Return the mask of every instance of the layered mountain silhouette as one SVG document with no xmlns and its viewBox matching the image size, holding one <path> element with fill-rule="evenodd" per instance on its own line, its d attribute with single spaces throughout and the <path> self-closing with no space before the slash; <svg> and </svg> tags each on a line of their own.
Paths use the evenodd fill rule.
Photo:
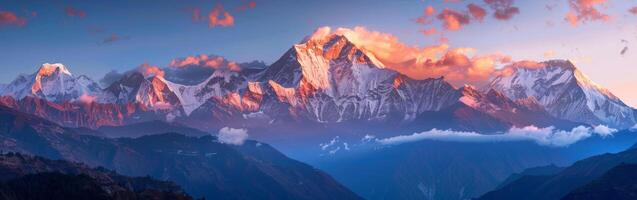
<svg viewBox="0 0 637 200">
<path fill-rule="evenodd" d="M 0 106 L 0 149 L 5 151 L 25 153 L 53 159 L 60 159 L 85 163 L 90 166 L 101 166 L 125 175 L 136 176 L 149 176 L 161 180 L 169 180 L 183 187 L 185 191 L 195 197 L 234 199 L 359 199 L 359 197 L 335 181 L 328 175 L 310 166 L 288 158 L 266 144 L 254 141 L 247 141 L 240 146 L 221 143 L 214 136 L 192 137 L 171 133 L 135 138 L 113 139 L 79 134 L 72 129 L 63 127 L 38 117 L 18 112 L 9 108 Z"/>
<path fill-rule="evenodd" d="M 625 151 L 613 154 L 609 153 L 591 157 L 579 161 L 568 167 L 539 174 L 525 174 L 512 176 L 502 185 L 495 190 L 487 193 L 477 199 L 629 199 L 634 198 L 637 191 L 635 187 L 637 184 L 635 177 L 634 169 L 637 162 L 637 149 L 631 148 Z"/>
<path fill-rule="evenodd" d="M 181 199 L 185 200 L 193 198 L 183 192 L 180 187 L 170 182 L 160 181 L 147 177 L 132 178 L 120 175 L 114 172 L 101 168 L 92 168 L 83 164 L 59 160 L 53 160 L 14 153 L 0 154 L 0 198 L 10 200 L 33 199 L 120 199 Z"/>
</svg>

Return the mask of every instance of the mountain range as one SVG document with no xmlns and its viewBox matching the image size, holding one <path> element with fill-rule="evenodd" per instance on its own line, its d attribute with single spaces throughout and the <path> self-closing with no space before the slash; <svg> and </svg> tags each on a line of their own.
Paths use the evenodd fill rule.
<svg viewBox="0 0 637 200">
<path fill-rule="evenodd" d="M 486 86 L 479 88 L 468 85 L 456 88 L 442 77 L 417 80 L 390 69 L 375 57 L 373 52 L 363 49 L 343 35 L 331 34 L 324 37 L 307 39 L 291 48 L 278 60 L 269 66 L 246 68 L 240 71 L 227 69 L 212 69 L 207 78 L 198 83 L 184 83 L 185 77 L 143 74 L 140 70 L 132 70 L 105 88 L 85 76 L 75 76 L 63 64 L 43 64 L 35 74 L 20 76 L 0 90 L 0 103 L 18 110 L 45 118 L 65 126 L 96 128 L 103 126 L 117 126 L 157 120 L 176 122 L 203 130 L 215 130 L 227 126 L 262 128 L 303 124 L 312 124 L 320 126 L 377 125 L 381 122 L 409 130 L 429 128 L 450 128 L 494 133 L 516 127 L 531 125 L 542 126 L 573 127 L 579 125 L 606 125 L 618 128 L 629 128 L 636 124 L 636 111 L 607 90 L 591 81 L 569 61 L 555 60 L 537 63 L 519 62 L 508 66 Z"/>
</svg>

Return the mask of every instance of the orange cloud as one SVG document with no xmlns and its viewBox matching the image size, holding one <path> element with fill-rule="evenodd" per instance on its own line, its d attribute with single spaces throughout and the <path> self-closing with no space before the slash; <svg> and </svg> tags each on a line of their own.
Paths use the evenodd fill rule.
<svg viewBox="0 0 637 200">
<path fill-rule="evenodd" d="M 494 17 L 499 20 L 507 20 L 511 19 L 514 15 L 519 14 L 520 11 L 518 7 L 513 6 L 513 0 L 484 0 L 484 1 L 494 12 Z"/>
<path fill-rule="evenodd" d="M 0 11 L 0 25 L 11 25 L 22 26 L 26 25 L 27 21 L 27 19 L 22 17 L 18 17 L 14 12 L 6 11 Z"/>
<path fill-rule="evenodd" d="M 165 73 L 162 69 L 156 66 L 152 66 L 147 63 L 145 63 L 141 65 L 136 69 L 140 72 L 146 77 L 156 76 L 159 77 L 164 77 Z"/>
<path fill-rule="evenodd" d="M 637 15 L 637 6 L 633 7 L 630 9 L 629 8 L 629 12 L 635 15 Z"/>
<path fill-rule="evenodd" d="M 416 19 L 416 23 L 422 24 L 425 25 L 431 23 L 431 19 L 429 18 L 435 14 L 436 10 L 431 6 L 427 6 L 423 12 L 423 15 L 419 17 Z"/>
<path fill-rule="evenodd" d="M 237 8 L 238 11 L 244 11 L 250 9 L 252 9 L 256 7 L 256 2 L 253 0 L 249 1 L 246 5 L 242 5 L 238 7 Z"/>
<path fill-rule="evenodd" d="M 226 27 L 234 25 L 234 18 L 229 12 L 225 11 L 222 5 L 221 4 L 217 4 L 208 15 L 209 25 L 209 27 L 214 27 L 219 26 Z M 222 19 L 220 16 L 223 15 Z"/>
<path fill-rule="evenodd" d="M 471 56 L 475 50 L 471 48 L 460 48 L 450 49 L 447 44 L 430 46 L 422 48 L 407 45 L 399 41 L 398 38 L 390 34 L 374 31 L 370 31 L 363 27 L 355 27 L 354 29 L 342 28 L 332 30 L 328 27 L 321 27 L 309 39 L 319 40 L 323 39 L 332 34 L 342 35 L 368 54 L 373 56 L 383 64 L 386 68 L 391 69 L 415 79 L 437 78 L 444 76 L 447 81 L 457 86 L 465 84 L 483 85 L 496 70 L 496 64 L 510 62 L 510 57 L 504 55 L 498 54 L 478 56 Z"/>
<path fill-rule="evenodd" d="M 469 16 L 465 13 L 461 13 L 457 11 L 449 9 L 444 9 L 437 17 L 438 19 L 442 21 L 444 26 L 446 30 L 452 31 L 456 31 L 460 29 L 463 25 L 469 24 L 470 20 Z"/>
<path fill-rule="evenodd" d="M 169 65 L 169 66 L 174 68 L 195 67 L 203 67 L 215 69 L 228 69 L 234 71 L 240 71 L 241 69 L 239 65 L 236 62 L 227 60 L 221 56 L 216 56 L 210 55 L 202 54 L 198 56 L 188 56 L 184 58 L 173 59 Z"/>
<path fill-rule="evenodd" d="M 472 4 L 468 4 L 467 7 L 469 11 L 469 12 L 473 18 L 481 22 L 486 15 L 486 10 L 483 8 L 475 4 L 471 3 Z"/>
<path fill-rule="evenodd" d="M 606 4 L 606 0 L 569 0 L 569 5 L 571 10 L 569 11 L 565 17 L 565 20 L 570 24 L 575 27 L 581 22 L 596 21 L 608 21 L 612 18 L 610 16 L 599 11 L 596 7 L 597 6 Z"/>
<path fill-rule="evenodd" d="M 85 11 L 79 10 L 73 7 L 69 6 L 68 5 L 65 9 L 65 12 L 67 16 L 76 17 L 80 17 L 82 18 L 86 16 L 87 15 Z"/>
</svg>

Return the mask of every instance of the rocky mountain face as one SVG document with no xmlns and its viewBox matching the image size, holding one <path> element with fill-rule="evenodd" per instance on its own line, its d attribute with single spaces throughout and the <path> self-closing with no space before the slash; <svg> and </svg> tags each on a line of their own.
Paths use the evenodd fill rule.
<svg viewBox="0 0 637 200">
<path fill-rule="evenodd" d="M 359 197 L 335 181 L 328 175 L 303 163 L 288 158 L 267 144 L 254 141 L 246 141 L 241 145 L 232 145 L 223 143 L 213 136 L 191 137 L 173 133 L 145 136 L 133 139 L 129 138 L 113 139 L 79 134 L 72 129 L 65 128 L 36 116 L 22 113 L 0 105 L 0 150 L 36 155 L 52 159 L 62 159 L 77 162 L 81 162 L 93 167 L 101 166 L 129 176 L 150 176 L 157 179 L 175 182 L 183 187 L 185 191 L 196 197 L 232 199 L 359 199 Z"/>
<path fill-rule="evenodd" d="M 549 112 L 553 116 L 562 119 L 589 124 L 606 124 L 617 127 L 626 128 L 632 127 L 637 122 L 635 113 L 635 109 L 628 106 L 606 89 L 598 85 L 590 80 L 569 61 L 555 60 L 534 64 L 522 64 L 511 68 L 511 73 L 505 73 L 493 79 L 489 88 L 499 91 L 514 100 L 533 98 Z"/>
<path fill-rule="evenodd" d="M 124 199 L 184 199 L 194 199 L 183 192 L 181 188 L 170 182 L 158 181 L 151 178 L 133 178 L 124 176 L 102 168 L 92 168 L 87 165 L 60 160 L 51 160 L 39 157 L 13 153 L 0 154 L 0 198 L 9 200 L 30 199 Z"/>
<path fill-rule="evenodd" d="M 101 126 L 117 126 L 147 121 L 158 120 L 181 123 L 205 130 L 214 130 L 228 125 L 262 127 L 275 125 L 307 123 L 328 125 L 393 123 L 405 127 L 434 127 L 439 126 L 466 130 L 495 132 L 505 130 L 513 126 L 524 126 L 528 125 L 568 127 L 579 124 L 599 125 L 605 124 L 622 128 L 631 127 L 636 123 L 635 111 L 609 92 L 589 80 L 568 61 L 549 61 L 533 67 L 520 65 L 495 78 L 487 88 L 478 89 L 468 86 L 457 88 L 445 81 L 444 77 L 416 80 L 389 69 L 369 52 L 359 48 L 345 36 L 333 34 L 324 37 L 307 39 L 291 48 L 278 60 L 267 68 L 246 68 L 242 71 L 215 68 L 207 79 L 195 84 L 180 84 L 159 76 L 146 77 L 140 72 L 132 71 L 105 89 L 100 89 L 90 80 L 82 77 L 76 78 L 61 65 L 43 65 L 39 72 L 30 76 L 21 76 L 3 89 L 2 104 L 55 121 L 66 126 L 97 128 Z M 442 117 L 447 123 L 435 120 Z"/>
</svg>

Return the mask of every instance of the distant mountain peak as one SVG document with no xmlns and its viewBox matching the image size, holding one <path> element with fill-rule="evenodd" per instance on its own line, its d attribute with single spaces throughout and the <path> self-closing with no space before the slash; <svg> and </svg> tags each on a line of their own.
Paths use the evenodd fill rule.
<svg viewBox="0 0 637 200">
<path fill-rule="evenodd" d="M 523 99 L 533 97 L 554 116 L 560 118 L 590 124 L 606 124 L 618 127 L 630 127 L 637 122 L 634 109 L 628 106 L 608 90 L 600 86 L 591 80 L 580 70 L 568 60 L 551 60 L 543 62 L 522 62 L 516 63 L 508 67 L 503 74 L 492 79 L 489 87 L 499 91 L 514 100 Z"/>
<path fill-rule="evenodd" d="M 67 75 L 72 76 L 71 72 L 62 64 L 60 63 L 56 63 L 52 64 L 48 63 L 43 63 L 45 64 L 42 64 L 37 73 L 38 76 L 49 76 L 57 72 L 63 73 Z"/>
</svg>

